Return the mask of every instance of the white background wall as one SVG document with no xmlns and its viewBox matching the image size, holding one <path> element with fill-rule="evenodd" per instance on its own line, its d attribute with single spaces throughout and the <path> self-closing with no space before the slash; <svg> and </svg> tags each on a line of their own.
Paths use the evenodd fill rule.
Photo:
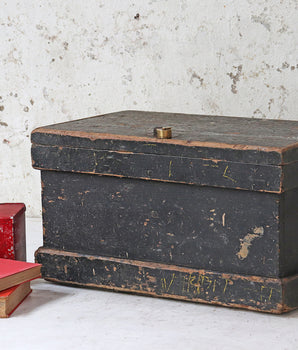
<svg viewBox="0 0 298 350">
<path fill-rule="evenodd" d="M 0 3 L 0 194 L 0 202 L 19 201 L 27 203 L 27 216 L 40 216 L 40 183 L 39 172 L 31 168 L 30 151 L 30 133 L 35 127 L 124 109 L 133 109 L 280 119 L 298 119 L 298 0 L 265 1 L 257 0 L 192 0 L 144 1 L 114 0 L 51 0 L 10 0 Z"/>
</svg>

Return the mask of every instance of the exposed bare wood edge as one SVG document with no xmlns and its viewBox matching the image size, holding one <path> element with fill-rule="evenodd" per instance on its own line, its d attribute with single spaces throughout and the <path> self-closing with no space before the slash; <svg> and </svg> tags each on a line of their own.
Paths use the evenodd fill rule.
<svg viewBox="0 0 298 350">
<path fill-rule="evenodd" d="M 97 256 L 85 254 L 65 251 L 61 251 L 56 249 L 46 248 L 40 247 L 35 253 L 35 255 L 40 254 L 47 254 L 54 255 L 67 256 L 71 257 L 78 258 L 82 257 L 91 260 L 98 260 L 114 262 L 123 264 L 127 265 L 131 265 L 139 267 L 143 267 L 153 269 L 158 269 L 181 272 L 190 274 L 197 273 L 201 275 L 209 274 L 214 275 L 219 275 L 223 278 L 235 280 L 239 279 L 248 281 L 252 282 L 267 283 L 277 283 L 281 284 L 284 279 L 258 276 L 250 275 L 242 275 L 227 273 L 216 272 L 203 269 L 196 269 L 185 267 L 173 265 L 164 264 L 160 263 L 135 260 L 101 256 L 95 255 Z M 298 279 L 298 274 L 293 277 Z"/>
<path fill-rule="evenodd" d="M 32 134 L 38 133 L 47 134 L 54 134 L 62 136 L 73 136 L 90 139 L 92 142 L 98 139 L 111 140 L 136 141 L 142 141 L 149 142 L 174 144 L 186 146 L 191 147 L 195 146 L 200 147 L 223 148 L 227 148 L 239 150 L 253 150 L 267 152 L 275 152 L 281 154 L 283 153 L 284 149 L 279 147 L 264 147 L 253 145 L 231 144 L 226 143 L 208 142 L 180 140 L 174 138 L 170 139 L 160 139 L 149 137 L 145 137 L 124 135 L 101 133 L 87 132 L 67 130 L 58 130 L 41 127 L 32 131 Z"/>
<path fill-rule="evenodd" d="M 293 275 L 285 277 L 282 278 L 282 283 L 283 283 L 285 284 L 290 282 L 298 278 L 298 274 L 294 275 Z"/>
<path fill-rule="evenodd" d="M 281 156 L 281 165 L 287 165 L 297 162 L 297 160 L 289 162 L 284 162 L 284 159 L 285 155 L 287 152 L 292 150 L 293 149 L 298 148 L 298 143 L 295 143 L 282 149 Z"/>
<path fill-rule="evenodd" d="M 286 162 L 288 163 L 283 162 L 280 164 L 281 166 L 292 165 L 294 163 L 298 163 L 298 161 L 294 160 L 296 161 Z"/>
<path fill-rule="evenodd" d="M 210 187 L 235 189 L 240 190 L 258 192 L 263 192 L 276 194 L 280 194 L 285 191 L 284 190 L 280 188 L 279 190 L 275 191 L 271 191 L 263 189 L 258 190 L 254 190 L 246 188 L 236 187 L 223 186 L 215 185 L 213 186 L 209 184 L 204 184 L 188 182 L 159 179 L 154 178 L 136 177 L 115 174 L 101 173 L 93 172 L 79 171 L 67 170 L 55 169 L 51 169 L 43 167 L 40 167 L 34 166 L 34 169 L 48 171 L 66 172 L 77 173 L 88 174 L 100 176 L 106 176 L 122 178 L 126 178 L 139 179 L 149 181 L 155 181 L 171 183 L 177 183 L 190 185 L 204 187 Z"/>
<path fill-rule="evenodd" d="M 290 145 L 283 148 L 282 147 L 282 152 L 284 153 L 293 149 L 298 148 L 298 143 L 294 143 Z"/>
<path fill-rule="evenodd" d="M 45 280 L 65 285 L 70 285 L 82 287 L 89 287 L 98 289 L 103 290 L 110 290 L 118 292 L 123 292 L 127 293 L 153 297 L 158 298 L 164 298 L 177 300 L 189 302 L 194 302 L 199 303 L 226 307 L 240 309 L 245 309 L 253 311 L 263 312 L 273 314 L 280 314 L 285 312 L 289 312 L 293 310 L 292 308 L 286 308 L 281 304 L 277 304 L 277 307 L 275 309 L 265 310 L 255 307 L 249 306 L 242 304 L 226 303 L 213 300 L 207 301 L 203 299 L 197 298 L 189 298 L 177 295 L 167 294 L 157 294 L 150 291 L 129 289 L 120 287 L 122 288 L 112 286 L 91 284 L 91 283 L 84 284 L 76 282 L 70 281 L 65 281 L 61 282 L 60 280 L 54 278 L 50 278 L 46 277 Z"/>
</svg>

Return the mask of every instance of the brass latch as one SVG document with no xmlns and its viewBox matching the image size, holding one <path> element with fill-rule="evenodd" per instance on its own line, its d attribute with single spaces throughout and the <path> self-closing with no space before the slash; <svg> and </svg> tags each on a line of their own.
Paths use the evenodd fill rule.
<svg viewBox="0 0 298 350">
<path fill-rule="evenodd" d="M 154 136 L 160 139 L 168 139 L 172 138 L 172 131 L 171 127 L 155 127 L 154 130 Z"/>
</svg>

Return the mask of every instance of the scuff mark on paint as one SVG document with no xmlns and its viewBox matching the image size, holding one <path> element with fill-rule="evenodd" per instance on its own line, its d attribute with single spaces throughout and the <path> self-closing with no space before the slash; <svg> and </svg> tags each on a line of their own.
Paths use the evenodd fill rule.
<svg viewBox="0 0 298 350">
<path fill-rule="evenodd" d="M 268 110 L 271 111 L 271 106 L 274 102 L 274 100 L 275 99 L 271 98 L 268 103 Z"/>
<path fill-rule="evenodd" d="M 43 92 L 43 96 L 47 102 L 48 101 L 49 103 L 53 103 L 55 101 L 51 98 L 50 97 L 46 87 L 44 87 L 42 91 Z"/>
<path fill-rule="evenodd" d="M 252 119 L 253 118 L 258 117 L 256 118 L 261 118 L 265 119 L 266 117 L 266 116 L 260 109 L 256 109 L 253 113 Z"/>
<path fill-rule="evenodd" d="M 265 17 L 264 15 L 262 16 L 263 15 L 258 16 L 252 15 L 251 18 L 253 22 L 261 24 L 269 31 L 271 30 L 271 25 Z"/>
<path fill-rule="evenodd" d="M 172 175 L 172 159 L 169 164 L 169 173 L 168 177 L 170 178 Z"/>
<path fill-rule="evenodd" d="M 191 85 L 193 83 L 195 79 L 199 80 L 200 84 L 200 86 L 203 86 L 204 79 L 200 77 L 197 73 L 191 70 L 189 71 L 192 72 L 191 79 L 190 77 L 190 81 Z"/>
<path fill-rule="evenodd" d="M 225 227 L 225 219 L 226 213 L 223 213 L 222 218 L 222 226 Z"/>
<path fill-rule="evenodd" d="M 287 61 L 283 62 L 281 66 L 276 68 L 276 71 L 280 72 L 281 74 L 283 70 L 287 70 L 294 71 L 297 67 L 297 63 L 296 66 L 292 64 L 291 65 L 287 62 L 285 62 Z"/>
<path fill-rule="evenodd" d="M 287 111 L 287 107 L 285 105 L 286 99 L 288 95 L 288 92 L 286 88 L 282 85 L 279 88 L 280 94 L 279 98 L 280 102 L 280 110 L 278 115 L 278 119 L 282 119 L 284 116 L 284 111 L 285 113 Z"/>
<path fill-rule="evenodd" d="M 237 69 L 236 73 L 234 74 L 231 72 L 226 74 L 232 79 L 231 91 L 232 93 L 237 94 L 237 83 L 239 80 L 242 73 L 242 70 L 243 66 L 241 65 L 237 66 L 232 66 L 236 69 Z"/>
<path fill-rule="evenodd" d="M 17 65 L 22 65 L 21 57 L 20 56 L 20 52 L 15 48 L 13 48 L 8 54 L 6 58 L 3 61 L 6 63 L 13 63 Z"/>
<path fill-rule="evenodd" d="M 264 233 L 264 229 L 261 225 L 260 227 L 256 227 L 253 229 L 253 233 L 249 233 L 242 239 L 240 239 L 240 249 L 238 253 L 236 254 L 237 256 L 240 260 L 244 260 L 248 256 L 249 252 L 249 249 L 252 244 L 253 240 L 257 239 L 262 237 Z"/>
</svg>

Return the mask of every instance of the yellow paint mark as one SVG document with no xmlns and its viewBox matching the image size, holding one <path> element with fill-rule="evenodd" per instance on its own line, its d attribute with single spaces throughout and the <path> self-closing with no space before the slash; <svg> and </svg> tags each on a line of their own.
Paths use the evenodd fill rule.
<svg viewBox="0 0 298 350">
<path fill-rule="evenodd" d="M 225 227 L 225 219 L 226 213 L 223 213 L 222 218 L 222 226 Z"/>
<path fill-rule="evenodd" d="M 202 284 L 205 279 L 208 284 L 207 289 L 208 290 L 209 289 L 213 281 L 211 280 L 213 279 L 208 278 L 210 277 L 204 276 L 204 280 L 202 280 Z"/>
<path fill-rule="evenodd" d="M 213 289 L 212 287 L 213 292 L 215 292 L 216 286 L 216 280 L 214 280 L 213 285 Z"/>
<path fill-rule="evenodd" d="M 207 167 L 211 166 L 213 168 L 218 168 L 218 165 L 214 164 L 205 164 L 207 163 L 203 164 L 203 166 Z"/>
<path fill-rule="evenodd" d="M 265 298 L 263 294 L 263 291 L 269 288 L 267 286 L 266 288 L 263 284 L 261 287 L 261 293 L 260 298 L 262 303 L 263 301 L 263 298 Z M 273 289 L 274 288 L 270 288 L 268 298 L 267 300 L 265 299 L 264 301 L 270 301 L 272 297 Z"/>
<path fill-rule="evenodd" d="M 222 176 L 225 178 L 229 179 L 230 180 L 235 183 L 238 182 L 236 180 L 227 175 L 227 172 L 229 167 L 227 165 Z"/>
<path fill-rule="evenodd" d="M 96 154 L 96 152 L 94 152 L 94 156 L 95 170 L 98 165 Z"/>
<path fill-rule="evenodd" d="M 183 276 L 182 293 L 183 292 L 184 294 L 185 290 L 185 285 L 188 278 L 186 277 L 188 276 Z"/>
<path fill-rule="evenodd" d="M 195 287 L 196 287 L 197 294 L 200 294 L 200 289 L 201 285 L 200 282 L 200 277 L 201 277 L 201 281 L 203 285 L 204 276 L 201 276 L 200 275 L 197 277 L 197 281 L 195 284 L 194 281 L 196 278 L 196 276 L 190 275 L 191 277 L 189 281 L 189 283 Z"/>
<path fill-rule="evenodd" d="M 162 281 L 162 287 L 164 291 L 169 292 L 170 288 L 172 285 L 174 281 L 175 277 L 175 273 L 173 273 L 172 276 L 171 280 L 168 286 L 167 287 L 167 283 L 166 278 L 162 278 L 161 283 Z"/>
<path fill-rule="evenodd" d="M 214 294 L 218 288 L 219 279 L 210 277 L 203 274 L 196 275 L 192 274 L 188 274 L 188 275 L 181 277 L 180 282 L 182 293 L 190 293 L 199 295 L 202 294 L 207 295 L 211 290 Z M 229 285 L 233 285 L 233 281 L 228 278 L 223 278 L 220 280 L 225 282 L 224 283 L 223 290 L 221 286 L 221 294 L 225 294 Z M 165 278 L 164 277 L 162 280 L 162 288 L 166 291 L 168 291 L 174 281 L 173 277 L 168 286 Z M 219 284 L 222 285 L 222 282 Z M 187 283 L 187 288 L 186 286 Z"/>
<path fill-rule="evenodd" d="M 187 292 L 189 292 L 190 285 L 193 285 L 193 281 L 195 280 L 195 275 L 194 277 L 191 273 L 188 278 L 188 281 Z"/>
<path fill-rule="evenodd" d="M 263 289 L 267 288 L 265 286 L 261 286 L 261 293 L 260 298 L 262 303 L 263 299 L 263 294 L 262 296 Z"/>
<path fill-rule="evenodd" d="M 249 233 L 242 239 L 240 239 L 240 249 L 238 253 L 236 254 L 237 256 L 240 260 L 244 260 L 248 255 L 250 246 L 252 245 L 253 240 L 257 239 L 262 237 L 264 233 L 264 229 L 261 225 L 260 227 L 256 227 L 253 229 L 253 233 Z"/>
<path fill-rule="evenodd" d="M 229 280 L 230 279 L 225 279 L 225 285 L 223 291 L 224 294 L 226 291 Z"/>
<path fill-rule="evenodd" d="M 168 175 L 169 179 L 172 175 L 172 171 L 171 173 L 172 167 L 172 159 L 169 164 L 169 177 Z"/>
</svg>

